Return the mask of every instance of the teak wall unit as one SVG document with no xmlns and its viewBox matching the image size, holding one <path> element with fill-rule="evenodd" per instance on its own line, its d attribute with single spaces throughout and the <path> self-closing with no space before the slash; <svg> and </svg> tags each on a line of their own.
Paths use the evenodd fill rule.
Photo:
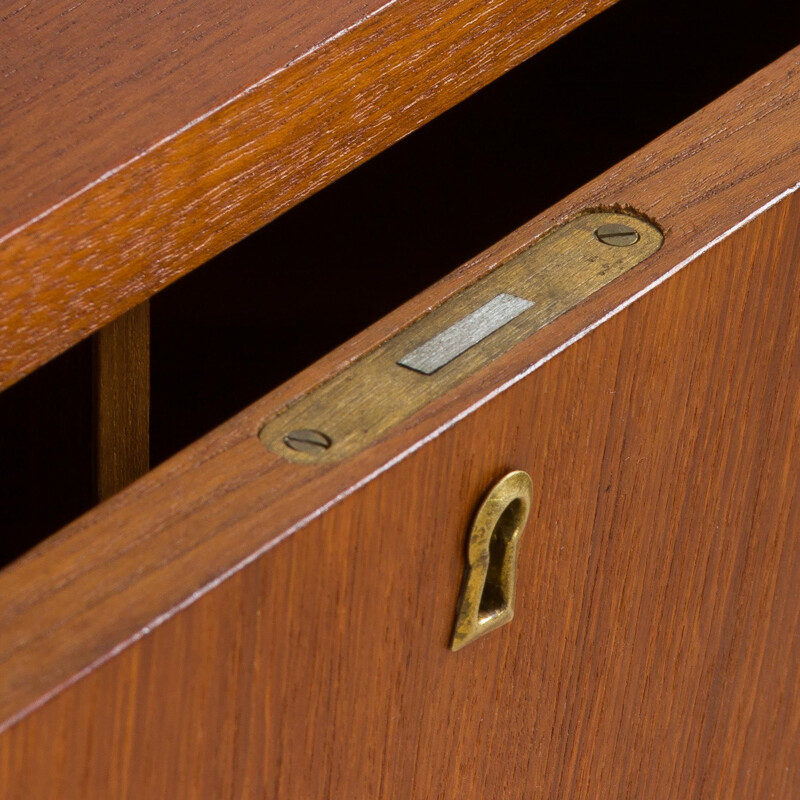
<svg viewBox="0 0 800 800">
<path fill-rule="evenodd" d="M 319 15 L 311 4 L 218 9 L 209 2 L 170 6 L 156 27 L 152 3 L 124 16 L 117 7 L 29 6 L 0 15 L 0 38 L 20 69 L 5 77 L 3 191 L 0 246 L 0 383 L 6 388 L 93 332 L 99 504 L 0 571 L 0 798 L 711 798 L 800 797 L 800 127 L 800 47 L 789 51 L 569 195 L 137 480 L 147 463 L 148 297 L 604 9 L 610 2 L 466 2 L 359 4 L 340 1 Z M 492 337 L 470 351 L 475 368 L 342 458 L 288 458 L 259 441 L 259 433 L 298 403 L 470 293 L 557 228 L 588 212 L 625 214 L 660 233 L 653 253 L 481 363 Z M 531 475 L 531 513 L 520 543 L 514 620 L 454 652 L 450 648 L 472 517 L 491 486 L 515 469 Z M 98 42 L 137 61 L 140 77 L 128 87 L 114 58 L 85 67 Z M 74 60 L 40 61 L 61 40 L 76 48 Z M 112 120 L 98 98 L 113 85 L 121 104 Z M 45 129 L 59 98 L 64 139 Z M 387 385 L 379 368 L 366 386 L 376 394 Z M 50 95 L 35 94 L 40 76 L 51 76 Z"/>
</svg>

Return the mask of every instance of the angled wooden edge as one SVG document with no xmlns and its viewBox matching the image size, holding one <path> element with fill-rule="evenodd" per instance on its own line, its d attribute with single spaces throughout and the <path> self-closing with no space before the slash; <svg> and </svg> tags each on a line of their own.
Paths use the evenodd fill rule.
<svg viewBox="0 0 800 800">
<path fill-rule="evenodd" d="M 546 361 L 799 187 L 800 173 L 800 51 L 799 47 L 493 247 L 61 532 L 0 573 L 0 730 L 9 725 L 132 643 L 329 508 Z M 265 418 L 407 325 L 582 208 L 631 207 L 657 221 L 666 234 L 660 251 L 418 412 L 366 450 L 343 463 L 311 466 L 286 463 L 259 443 L 256 432 Z"/>
<path fill-rule="evenodd" d="M 285 58 L 269 63 L 271 72 L 246 88 L 214 82 L 207 109 L 185 122 L 176 117 L 144 151 L 130 146 L 130 156 L 87 177 L 80 189 L 62 196 L 45 195 L 37 208 L 0 236 L 0 390 L 228 246 L 518 64 L 616 0 L 437 0 L 407 0 L 383 4 L 362 18 L 337 2 L 328 13 L 340 21 L 333 32 L 313 19 L 296 21 L 275 45 Z M 214 76 L 228 56 L 223 46 L 186 54 L 201 61 Z M 50 165 L 65 170 L 64 186 L 71 186 L 75 157 L 65 155 Z M 138 133 L 118 119 L 110 123 L 122 138 Z M 170 106 L 159 95 L 154 121 Z M 178 83 L 165 91 L 197 92 Z M 312 17 L 320 12 L 316 4 L 304 12 Z M 270 21 L 260 20 L 260 30 L 270 31 Z M 3 205 L 13 207 L 16 199 L 10 196 Z M 287 13 L 272 5 L 274 16 Z M 141 101 L 155 103 L 146 93 Z"/>
</svg>

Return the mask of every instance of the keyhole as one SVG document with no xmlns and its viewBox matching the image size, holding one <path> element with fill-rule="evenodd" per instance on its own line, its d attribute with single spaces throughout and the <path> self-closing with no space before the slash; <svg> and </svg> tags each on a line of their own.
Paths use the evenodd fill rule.
<svg viewBox="0 0 800 800">
<path fill-rule="evenodd" d="M 522 471 L 514 471 L 503 478 L 490 490 L 477 512 L 467 541 L 467 565 L 464 576 L 450 649 L 457 650 L 486 633 L 510 621 L 513 616 L 516 579 L 517 550 L 521 533 L 526 523 L 531 503 L 532 482 L 529 475 Z"/>
<path fill-rule="evenodd" d="M 479 607 L 479 619 L 482 624 L 508 608 L 509 600 L 508 569 L 512 566 L 510 549 L 514 545 L 514 538 L 524 523 L 527 511 L 518 497 L 512 501 L 503 511 L 493 529 L 489 543 L 489 563 Z"/>
</svg>

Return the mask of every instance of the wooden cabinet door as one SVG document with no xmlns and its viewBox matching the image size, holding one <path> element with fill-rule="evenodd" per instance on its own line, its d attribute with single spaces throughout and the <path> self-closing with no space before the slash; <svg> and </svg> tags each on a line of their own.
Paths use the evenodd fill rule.
<svg viewBox="0 0 800 800">
<path fill-rule="evenodd" d="M 540 217 L 88 515 L 0 575 L 6 623 L 1 630 L 0 793 L 4 798 L 268 797 L 273 798 L 787 798 L 800 795 L 800 285 L 800 53 L 797 49 Z M 581 209 L 627 207 L 655 222 L 666 236 L 658 252 L 391 429 L 370 447 L 338 463 L 299 466 L 270 453 L 256 437 L 262 422 Z M 455 653 L 449 647 L 471 518 L 489 486 L 515 468 L 532 476 L 532 509 L 519 552 L 514 620 Z"/>
</svg>

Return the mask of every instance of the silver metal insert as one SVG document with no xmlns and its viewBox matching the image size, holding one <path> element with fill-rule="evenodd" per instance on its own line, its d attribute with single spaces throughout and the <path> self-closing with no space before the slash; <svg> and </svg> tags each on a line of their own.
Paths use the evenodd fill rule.
<svg viewBox="0 0 800 800">
<path fill-rule="evenodd" d="M 427 375 L 432 374 L 533 306 L 534 302 L 506 293 L 500 293 L 491 300 L 453 324 L 400 359 L 397 364 Z"/>
</svg>

